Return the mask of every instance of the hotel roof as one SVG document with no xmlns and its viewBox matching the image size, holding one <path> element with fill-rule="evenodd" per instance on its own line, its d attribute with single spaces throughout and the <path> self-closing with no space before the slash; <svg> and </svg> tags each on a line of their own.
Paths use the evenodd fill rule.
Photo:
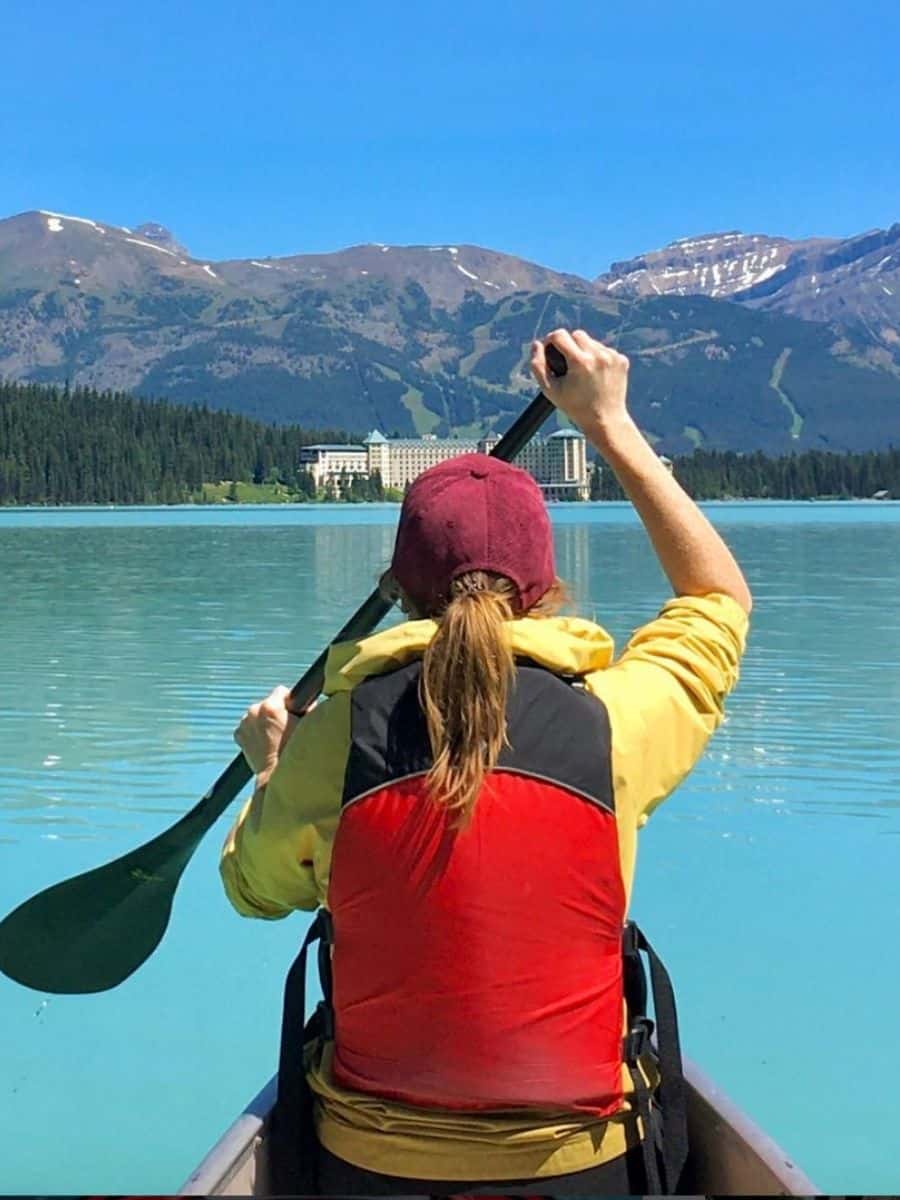
<svg viewBox="0 0 900 1200">
<path fill-rule="evenodd" d="M 585 440 L 585 435 L 579 430 L 572 428 L 563 428 L 549 435 L 548 440 L 555 439 L 565 438 Z"/>
</svg>

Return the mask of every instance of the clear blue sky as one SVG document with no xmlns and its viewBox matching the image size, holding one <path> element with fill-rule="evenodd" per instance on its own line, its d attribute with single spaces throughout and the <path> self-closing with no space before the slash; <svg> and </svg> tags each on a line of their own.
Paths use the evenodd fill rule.
<svg viewBox="0 0 900 1200">
<path fill-rule="evenodd" d="M 41 207 L 131 226 L 154 219 L 170 227 L 195 255 L 210 259 L 329 250 L 360 242 L 482 244 L 589 276 L 610 262 L 694 233 L 729 228 L 794 235 L 851 233 L 900 220 L 900 0 L 756 0 L 593 0 L 363 3 L 358 0 L 156 0 L 146 4 L 9 0 L 0 6 L 0 216 Z"/>
</svg>

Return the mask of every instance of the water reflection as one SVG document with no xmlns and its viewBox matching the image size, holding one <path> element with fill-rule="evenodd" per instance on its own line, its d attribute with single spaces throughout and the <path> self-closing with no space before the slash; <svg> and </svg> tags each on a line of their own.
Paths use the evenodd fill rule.
<svg viewBox="0 0 900 1200">
<path fill-rule="evenodd" d="M 187 763 L 216 763 L 231 749 L 227 734 L 245 704 L 277 681 L 292 682 L 370 589 L 390 558 L 395 511 L 382 524 L 364 525 L 0 529 L 4 574 L 14 603 L 4 614 L 0 720 L 2 829 L 5 837 L 27 818 L 73 835 L 86 825 L 103 837 L 102 813 L 121 821 L 138 813 L 177 811 L 184 798 L 173 785 Z M 714 793 L 728 811 L 738 802 L 779 813 L 857 817 L 876 814 L 891 828 L 897 817 L 900 624 L 894 616 L 900 569 L 898 525 L 738 525 L 728 532 L 754 587 L 756 605 L 751 642 L 729 720 L 701 769 L 704 806 Z M 666 596 L 666 586 L 642 530 L 634 521 L 574 522 L 568 515 L 556 528 L 559 572 L 570 584 L 578 610 L 606 624 L 620 645 Z"/>
</svg>

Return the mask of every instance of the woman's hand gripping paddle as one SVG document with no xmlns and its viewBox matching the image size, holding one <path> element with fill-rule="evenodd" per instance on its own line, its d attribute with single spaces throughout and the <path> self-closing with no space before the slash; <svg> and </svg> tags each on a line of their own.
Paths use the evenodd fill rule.
<svg viewBox="0 0 900 1200">
<path fill-rule="evenodd" d="M 243 755 L 237 755 L 196 806 L 170 828 L 132 852 L 109 863 L 54 885 L 22 903 L 0 923 L 0 971 L 17 982 L 43 992 L 70 994 L 99 992 L 115 987 L 131 975 L 154 952 L 168 925 L 174 895 L 183 871 L 204 835 L 249 781 L 253 775 Z M 499 441 L 492 454 L 506 461 L 512 460 L 542 425 L 554 407 L 541 392 Z M 354 639 L 372 632 L 393 605 L 376 589 L 336 635 L 335 642 Z M 327 647 L 292 689 L 289 707 L 300 712 L 321 693 Z M 548 359 L 555 374 L 565 374 L 566 360 L 552 347 L 547 348 Z"/>
</svg>

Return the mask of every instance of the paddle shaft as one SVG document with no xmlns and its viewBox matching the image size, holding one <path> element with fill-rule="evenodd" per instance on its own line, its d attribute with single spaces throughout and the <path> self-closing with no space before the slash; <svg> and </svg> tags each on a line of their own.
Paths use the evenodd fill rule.
<svg viewBox="0 0 900 1200">
<path fill-rule="evenodd" d="M 198 804 L 173 825 L 143 845 L 106 864 L 49 887 L 18 906 L 0 922 L 0 970 L 11 979 L 37 990 L 61 994 L 82 994 L 107 990 L 123 982 L 152 954 L 163 937 L 170 918 L 173 898 L 182 873 L 204 835 L 252 777 L 252 771 L 242 754 L 237 755 Z M 533 435 L 552 410 L 552 405 L 541 393 L 493 449 L 494 457 L 511 460 Z M 337 634 L 335 641 L 354 639 L 371 632 L 392 606 L 377 588 Z M 291 692 L 291 707 L 302 710 L 321 693 L 324 681 L 327 648 L 303 675 Z M 565 374 L 565 359 L 549 355 L 550 366 L 556 375 Z"/>
</svg>

